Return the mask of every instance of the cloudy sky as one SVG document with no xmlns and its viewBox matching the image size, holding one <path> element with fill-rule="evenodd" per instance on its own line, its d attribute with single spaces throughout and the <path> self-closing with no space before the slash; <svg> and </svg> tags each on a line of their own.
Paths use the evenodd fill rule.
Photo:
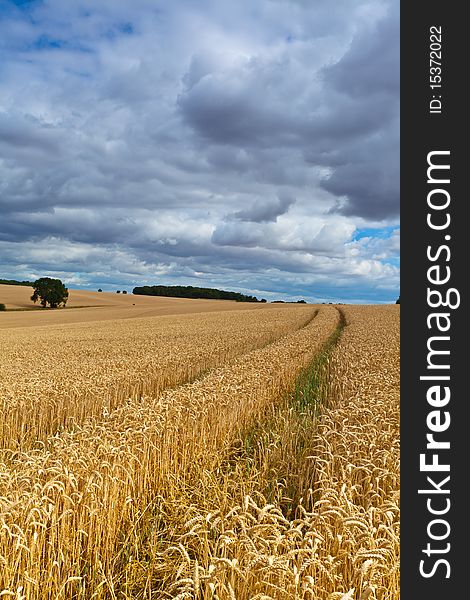
<svg viewBox="0 0 470 600">
<path fill-rule="evenodd" d="M 146 284 L 193 285 L 244 291 L 269 299 L 359 302 L 395 302 L 399 288 L 399 0 L 113 0 L 0 0 L 0 277 L 31 280 L 46 275 L 63 279 L 70 287 L 111 290 Z"/>
</svg>

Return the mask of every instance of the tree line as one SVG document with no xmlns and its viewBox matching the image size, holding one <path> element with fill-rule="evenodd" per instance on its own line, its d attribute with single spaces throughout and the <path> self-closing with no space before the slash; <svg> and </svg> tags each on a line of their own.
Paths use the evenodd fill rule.
<svg viewBox="0 0 470 600">
<path fill-rule="evenodd" d="M 5 279 L 0 278 L 0 284 L 7 285 L 29 286 L 33 287 L 33 282 L 27 281 L 21 281 Z"/>
<path fill-rule="evenodd" d="M 266 302 L 265 299 L 258 300 L 256 296 L 242 294 L 237 292 L 227 291 L 211 288 L 205 288 L 189 286 L 175 286 L 155 285 L 153 286 L 142 286 L 133 288 L 133 294 L 140 295 L 161 296 L 200 299 L 216 299 L 233 300 L 239 302 Z"/>
</svg>

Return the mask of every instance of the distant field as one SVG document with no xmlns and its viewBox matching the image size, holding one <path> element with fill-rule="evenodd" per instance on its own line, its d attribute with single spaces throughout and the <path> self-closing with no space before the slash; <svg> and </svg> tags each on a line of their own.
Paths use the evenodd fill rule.
<svg viewBox="0 0 470 600">
<path fill-rule="evenodd" d="M 251 303 L 245 303 L 223 300 L 211 300 L 144 296 L 139 295 L 105 292 L 94 292 L 82 290 L 69 289 L 69 298 L 66 305 L 66 309 L 42 309 L 38 303 L 34 304 L 30 299 L 32 292 L 32 288 L 24 286 L 0 285 L 0 302 L 6 305 L 7 311 L 0 314 L 0 328 L 16 327 L 85 322 L 91 321 L 179 314 L 211 312 L 217 311 L 273 308 L 278 305 Z M 35 308 L 39 310 L 24 310 Z"/>
</svg>

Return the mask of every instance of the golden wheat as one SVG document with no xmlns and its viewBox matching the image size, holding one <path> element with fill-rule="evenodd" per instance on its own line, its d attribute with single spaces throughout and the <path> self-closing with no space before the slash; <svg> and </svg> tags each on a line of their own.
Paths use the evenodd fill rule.
<svg viewBox="0 0 470 600">
<path fill-rule="evenodd" d="M 347 324 L 340 342 L 330 357 L 327 367 L 329 386 L 328 405 L 319 416 L 295 413 L 288 399 L 269 420 L 258 423 L 256 449 L 251 455 L 243 452 L 218 481 L 213 478 L 203 489 L 211 489 L 211 502 L 197 490 L 177 509 L 167 502 L 165 519 L 173 525 L 165 529 L 168 550 L 155 539 L 149 548 L 150 562 L 158 574 L 161 597 L 216 598 L 224 600 L 234 596 L 239 600 L 267 599 L 378 600 L 398 600 L 399 593 L 399 308 L 394 306 L 381 307 L 344 307 Z M 293 507 L 293 498 L 285 495 L 295 481 L 298 502 Z M 197 563 L 197 590 L 193 577 Z M 201 480 L 209 477 L 201 472 Z"/>
<path fill-rule="evenodd" d="M 2 418 L 0 425 L 0 447 L 22 449 L 63 429 L 75 427 L 89 417 L 105 417 L 123 402 L 145 395 L 157 396 L 163 389 L 191 380 L 205 370 L 225 363 L 239 354 L 264 345 L 306 324 L 316 310 L 312 307 L 291 307 L 290 309 L 252 310 L 96 322 L 58 326 L 11 329 L 2 332 L 2 351 L 0 379 L 0 407 Z"/>
<path fill-rule="evenodd" d="M 91 419 L 75 419 L 74 427 L 63 428 L 52 435 L 44 434 L 40 444 L 22 449 L 7 439 L 1 456 L 0 541 L 2 566 L 0 590 L 27 598 L 153 598 L 194 596 L 209 597 L 219 584 L 208 579 L 212 540 L 204 545 L 205 550 L 198 559 L 191 546 L 195 532 L 200 532 L 201 516 L 205 524 L 221 523 L 221 516 L 230 512 L 232 482 L 235 473 L 237 491 L 251 490 L 254 472 L 248 464 L 238 466 L 234 449 L 241 434 L 255 420 L 269 419 L 296 379 L 338 324 L 338 312 L 332 307 L 321 307 L 317 316 L 306 328 L 290 331 L 306 319 L 283 309 L 276 324 L 272 309 L 263 327 L 262 310 L 252 317 L 257 327 L 239 341 L 245 316 L 224 313 L 225 327 L 216 318 L 208 331 L 208 315 L 194 326 L 194 314 L 179 327 L 167 323 L 166 344 L 179 330 L 183 349 L 196 346 L 196 357 L 204 355 L 197 372 L 232 358 L 230 365 L 214 369 L 199 380 L 162 393 L 130 395 L 126 387 L 128 398 Z M 240 597 L 236 575 L 244 571 L 233 561 L 225 567 L 232 575 L 223 584 L 227 598 Z M 135 368 L 136 356 L 124 353 L 103 363 L 108 368 L 122 374 L 121 366 Z M 131 332 L 139 328 L 135 320 L 112 339 L 125 345 Z M 77 368 L 68 379 L 77 386 L 83 369 Z M 267 535 L 267 546 L 273 531 L 261 521 L 259 532 Z M 271 341 L 270 345 L 246 353 L 235 359 L 234 355 Z M 148 328 L 155 324 L 146 320 L 147 335 L 144 339 L 149 342 Z M 18 424 L 27 432 L 27 417 Z M 269 554 L 266 564 L 278 564 Z M 82 347 L 77 358 L 80 362 L 85 354 Z M 63 338 L 75 335 L 67 328 Z M 269 509 L 263 518 L 274 519 Z M 109 334 L 109 321 L 101 334 Z M 239 342 L 226 339 L 230 332 Z M 145 368 L 135 374 L 136 379 L 145 373 Z M 73 387 L 65 386 L 67 398 Z M 103 402 L 97 390 L 97 405 Z M 245 516 L 237 521 L 239 528 L 244 522 Z M 180 360 L 188 360 L 182 350 Z M 117 377 L 116 387 L 124 385 Z M 238 514 L 231 506 L 233 518 Z"/>
<path fill-rule="evenodd" d="M 290 600 L 398 600 L 399 594 L 399 306 L 341 306 L 347 324 L 337 345 L 319 362 L 317 353 L 341 322 L 335 307 L 321 306 L 313 322 L 293 331 L 313 315 L 312 308 L 283 307 L 277 318 L 273 308 L 263 321 L 263 311 L 196 316 L 150 319 L 93 325 L 93 333 L 84 325 L 42 332 L 45 339 L 62 342 L 72 362 L 67 382 L 60 384 L 60 370 L 51 369 L 53 384 L 47 388 L 47 365 L 40 367 L 41 352 L 28 344 L 39 332 L 16 332 L 8 349 L 16 348 L 16 359 L 31 361 L 17 387 L 10 383 L 7 402 L 20 402 L 25 388 L 33 395 L 39 384 L 46 388 L 28 413 L 18 413 L 14 440 L 6 436 L 0 456 L 0 593 L 7 598 L 95 600 L 113 599 Z M 162 360 L 161 344 L 169 346 L 171 358 L 165 363 L 166 383 L 139 387 L 147 369 Z M 51 425 L 49 395 L 57 391 L 66 405 L 61 429 Z M 72 400 L 85 403 L 93 418 L 80 417 Z M 306 372 L 312 374 L 315 383 L 296 391 Z M 210 368 L 196 381 L 163 391 L 164 385 L 177 385 Z M 88 397 L 83 389 L 93 380 L 93 367 L 98 386 Z M 178 371 L 178 359 L 191 362 L 191 370 Z M 102 362 L 95 359 L 100 343 L 105 349 Z M 15 371 L 14 362 L 5 361 L 10 377 Z M 22 445 L 18 444 L 18 432 L 24 432 Z M 66 415 L 74 413 L 73 428 Z"/>
</svg>

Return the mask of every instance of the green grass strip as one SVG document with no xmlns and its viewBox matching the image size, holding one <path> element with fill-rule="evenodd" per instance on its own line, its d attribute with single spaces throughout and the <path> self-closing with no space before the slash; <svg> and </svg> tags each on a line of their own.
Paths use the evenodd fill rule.
<svg viewBox="0 0 470 600">
<path fill-rule="evenodd" d="M 329 357 L 332 351 L 340 339 L 346 323 L 344 314 L 339 308 L 340 320 L 336 328 L 326 341 L 319 352 L 313 359 L 309 365 L 305 368 L 297 379 L 292 397 L 291 406 L 294 411 L 300 414 L 304 414 L 308 413 L 309 416 L 318 416 L 322 407 L 326 402 L 328 398 L 329 388 L 329 376 L 328 369 Z"/>
</svg>

